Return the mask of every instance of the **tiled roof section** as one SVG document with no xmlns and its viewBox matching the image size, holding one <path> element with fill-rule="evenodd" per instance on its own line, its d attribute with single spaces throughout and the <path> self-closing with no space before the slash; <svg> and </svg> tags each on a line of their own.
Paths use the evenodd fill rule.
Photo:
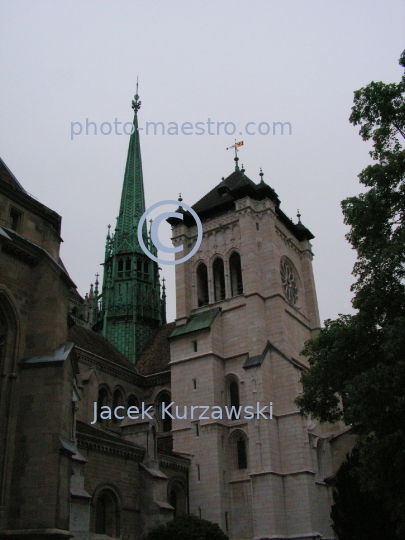
<svg viewBox="0 0 405 540">
<path fill-rule="evenodd" d="M 248 353 L 248 355 L 243 366 L 244 369 L 248 369 L 248 368 L 256 366 L 260 366 L 263 362 L 271 346 L 270 342 L 268 341 L 265 347 L 263 352 L 261 354 L 250 357 Z"/>
<path fill-rule="evenodd" d="M 128 361 L 126 357 L 119 352 L 111 343 L 100 334 L 88 329 L 82 327 L 78 325 L 75 325 L 69 329 L 68 339 L 80 348 L 97 355 L 116 364 L 124 367 L 128 369 L 134 370 L 134 366 Z"/>
<path fill-rule="evenodd" d="M 142 353 L 136 364 L 136 366 L 140 373 L 144 375 L 149 375 L 169 370 L 170 352 L 169 337 L 175 327 L 175 322 L 163 325 L 158 331 L 152 339 L 149 344 Z"/>
<path fill-rule="evenodd" d="M 221 311 L 221 308 L 214 308 L 207 311 L 193 315 L 188 321 L 185 325 L 175 327 L 173 331 L 170 336 L 171 338 L 197 331 L 205 329 L 210 328 L 214 322 Z"/>
<path fill-rule="evenodd" d="M 1 158 L 0 159 L 0 177 L 8 183 L 17 188 L 20 189 L 25 192 L 24 188 L 22 186 Z"/>
</svg>

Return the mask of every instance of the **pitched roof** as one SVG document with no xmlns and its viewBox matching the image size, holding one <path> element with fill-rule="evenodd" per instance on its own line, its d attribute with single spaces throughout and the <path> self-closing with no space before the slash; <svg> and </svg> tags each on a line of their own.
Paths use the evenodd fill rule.
<svg viewBox="0 0 405 540">
<path fill-rule="evenodd" d="M 142 375 L 150 375 L 154 373 L 158 373 L 164 371 L 169 371 L 170 353 L 169 337 L 176 325 L 174 322 L 162 326 L 154 336 L 149 344 L 142 353 L 136 364 L 136 367 Z"/>
<path fill-rule="evenodd" d="M 210 219 L 226 213 L 235 210 L 235 201 L 243 198 L 247 196 L 254 200 L 260 200 L 269 199 L 274 202 L 276 213 L 279 219 L 294 236 L 300 241 L 315 238 L 312 234 L 302 223 L 294 224 L 292 220 L 286 216 L 280 208 L 280 200 L 275 190 L 263 181 L 256 184 L 244 174 L 244 169 L 237 169 L 224 179 L 196 203 L 192 207 L 196 212 L 201 220 Z M 189 227 L 195 224 L 194 219 L 189 212 L 186 212 L 179 210 L 184 216 L 184 223 Z M 169 218 L 167 221 L 174 226 L 182 221 L 177 218 Z"/>
<path fill-rule="evenodd" d="M 142 450 L 144 449 L 134 443 L 123 438 L 120 433 L 115 434 L 110 431 L 109 433 L 101 427 L 95 426 L 97 425 L 92 426 L 81 421 L 77 420 L 76 424 L 76 428 L 78 435 L 85 435 L 97 438 L 105 441 L 118 443 L 137 448 Z"/>
<path fill-rule="evenodd" d="M 69 329 L 68 340 L 75 343 L 78 347 L 128 369 L 135 371 L 134 366 L 128 361 L 126 357 L 122 354 L 106 339 L 102 335 L 78 325 L 74 325 Z"/>
<path fill-rule="evenodd" d="M 171 338 L 197 331 L 205 329 L 210 328 L 221 311 L 221 308 L 214 308 L 203 312 L 191 316 L 191 317 L 185 325 L 175 327 L 173 331 L 170 336 Z"/>
<path fill-rule="evenodd" d="M 24 188 L 22 186 L 11 171 L 10 170 L 0 156 L 0 178 L 2 179 L 13 186 L 25 192 Z"/>
</svg>

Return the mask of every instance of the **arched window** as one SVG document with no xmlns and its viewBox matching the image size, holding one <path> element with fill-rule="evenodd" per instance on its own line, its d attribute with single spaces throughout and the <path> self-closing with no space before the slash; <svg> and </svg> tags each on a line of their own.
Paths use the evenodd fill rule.
<svg viewBox="0 0 405 540">
<path fill-rule="evenodd" d="M 238 410 L 240 406 L 239 391 L 238 383 L 236 381 L 232 381 L 230 385 L 229 386 L 229 392 L 230 404 L 231 408 L 234 407 L 232 410 L 232 414 L 231 419 L 233 420 L 237 419 L 237 417 L 234 410 Z"/>
<path fill-rule="evenodd" d="M 131 260 L 128 256 L 125 261 L 125 277 L 130 277 L 131 275 Z"/>
<path fill-rule="evenodd" d="M 98 423 L 102 423 L 103 421 L 101 417 L 101 408 L 108 405 L 108 394 L 106 389 L 105 388 L 101 388 L 100 390 L 99 388 L 97 407 L 97 415 L 98 413 L 97 421 Z"/>
<path fill-rule="evenodd" d="M 96 534 L 103 534 L 117 539 L 120 535 L 120 517 L 118 505 L 114 493 L 107 491 L 103 491 L 98 496 L 96 502 L 95 509 L 94 530 Z"/>
<path fill-rule="evenodd" d="M 123 405 L 123 399 L 121 391 L 117 388 L 114 392 L 113 397 L 113 412 L 112 417 L 113 423 L 120 423 L 120 419 L 116 418 L 114 414 L 115 408 Z M 118 416 L 123 416 L 123 409 L 119 409 L 119 411 L 117 411 Z"/>
<path fill-rule="evenodd" d="M 170 505 L 174 508 L 174 517 L 181 516 L 187 514 L 187 501 L 186 492 L 181 482 L 176 480 L 171 484 L 169 485 L 168 494 L 168 501 Z"/>
<path fill-rule="evenodd" d="M 208 274 L 206 265 L 204 263 L 200 263 L 197 269 L 197 289 L 198 307 L 202 306 L 207 305 L 209 301 L 208 284 Z"/>
<path fill-rule="evenodd" d="M 161 424 L 163 433 L 164 432 L 170 432 L 172 429 L 172 420 L 169 415 L 165 414 L 165 418 L 162 418 L 162 403 L 166 404 L 165 405 L 165 409 L 168 410 L 167 408 L 168 406 L 171 402 L 171 398 L 169 394 L 170 393 L 165 392 L 160 396 L 159 401 L 159 420 Z"/>
<path fill-rule="evenodd" d="M 241 267 L 241 259 L 239 253 L 235 252 L 230 256 L 229 262 L 230 268 L 231 292 L 232 296 L 240 295 L 243 294 L 242 270 Z"/>
<path fill-rule="evenodd" d="M 119 259 L 118 262 L 118 277 L 121 278 L 123 277 L 124 265 L 124 261 L 123 259 Z"/>
<path fill-rule="evenodd" d="M 4 375 L 15 372 L 15 364 L 16 360 L 15 355 L 15 349 L 18 329 L 18 325 L 13 306 L 5 293 L 0 289 L 0 374 Z M 0 397 L 1 395 L 1 388 L 5 386 L 0 383 Z"/>
<path fill-rule="evenodd" d="M 237 459 L 238 469 L 247 469 L 247 457 L 246 444 L 246 440 L 242 437 L 241 437 L 236 441 L 237 449 Z"/>
<path fill-rule="evenodd" d="M 214 288 L 214 293 L 215 301 L 217 302 L 225 299 L 225 283 L 224 268 L 224 264 L 222 259 L 218 257 L 214 262 L 213 266 Z"/>
<path fill-rule="evenodd" d="M 127 408 L 132 407 L 134 406 L 139 408 L 139 401 L 137 397 L 132 395 L 132 396 L 129 397 L 127 403 Z"/>
</svg>

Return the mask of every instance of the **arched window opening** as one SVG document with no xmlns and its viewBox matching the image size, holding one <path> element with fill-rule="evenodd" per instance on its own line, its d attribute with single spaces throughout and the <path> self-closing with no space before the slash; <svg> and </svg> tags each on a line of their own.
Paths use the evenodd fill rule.
<svg viewBox="0 0 405 540">
<path fill-rule="evenodd" d="M 138 407 L 139 409 L 139 402 L 136 396 L 131 396 L 128 398 L 127 407 L 127 408 L 134 407 Z"/>
<path fill-rule="evenodd" d="M 206 265 L 201 262 L 197 269 L 197 289 L 198 307 L 200 307 L 208 304 L 209 300 L 208 285 L 208 274 Z"/>
<path fill-rule="evenodd" d="M 233 420 L 237 419 L 237 415 L 235 414 L 235 410 L 238 411 L 240 406 L 239 391 L 238 383 L 234 381 L 230 384 L 229 388 L 230 402 L 232 413 L 231 418 Z"/>
<path fill-rule="evenodd" d="M 121 278 L 123 277 L 124 267 L 124 261 L 123 259 L 119 259 L 118 262 L 118 277 Z"/>
<path fill-rule="evenodd" d="M 117 418 L 116 417 L 114 413 L 116 407 L 124 405 L 123 404 L 123 400 L 121 391 L 117 388 L 114 392 L 113 397 L 113 410 L 112 419 L 114 424 L 120 423 L 121 420 Z M 124 409 L 119 409 L 117 412 L 118 416 L 123 416 Z"/>
<path fill-rule="evenodd" d="M 97 408 L 97 421 L 98 423 L 102 423 L 103 421 L 101 417 L 101 408 L 108 405 L 108 394 L 106 389 L 102 387 L 99 391 L 98 397 Z"/>
<path fill-rule="evenodd" d="M 162 414 L 163 410 L 163 402 L 165 405 L 165 410 L 171 410 L 167 408 L 169 407 L 168 406 L 171 402 L 171 398 L 169 394 L 165 392 L 160 396 L 159 403 L 159 419 L 161 423 L 163 433 L 164 432 L 170 432 L 172 429 L 172 420 L 169 415 L 165 414 L 165 418 L 164 419 Z"/>
<path fill-rule="evenodd" d="M 235 252 L 230 256 L 229 262 L 230 268 L 231 292 L 232 296 L 235 296 L 243 294 L 242 269 L 241 268 L 241 259 L 239 253 Z"/>
<path fill-rule="evenodd" d="M 120 533 L 120 517 L 115 498 L 110 492 L 102 492 L 97 498 L 95 510 L 95 534 L 103 534 L 115 538 L 119 537 Z"/>
<path fill-rule="evenodd" d="M 185 515 L 187 514 L 187 499 L 186 492 L 183 486 L 179 481 L 175 480 L 173 484 L 169 485 L 168 497 L 168 501 L 170 505 L 174 508 L 174 517 Z"/>
<path fill-rule="evenodd" d="M 131 277 L 131 260 L 128 256 L 125 261 L 125 277 Z"/>
<path fill-rule="evenodd" d="M 241 436 L 237 441 L 237 459 L 238 469 L 247 469 L 247 460 L 246 443 L 245 439 Z"/>
<path fill-rule="evenodd" d="M 217 302 L 225 299 L 225 285 L 224 264 L 222 258 L 217 258 L 214 262 L 213 266 L 214 288 L 214 293 L 215 301 Z"/>
<path fill-rule="evenodd" d="M 137 271 L 138 277 L 142 277 L 142 268 L 143 264 L 141 259 L 138 259 L 137 262 Z"/>
</svg>

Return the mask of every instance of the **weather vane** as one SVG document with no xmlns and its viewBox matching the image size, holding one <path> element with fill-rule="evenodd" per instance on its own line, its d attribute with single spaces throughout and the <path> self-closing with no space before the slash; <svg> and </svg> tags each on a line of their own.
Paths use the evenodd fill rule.
<svg viewBox="0 0 405 540">
<path fill-rule="evenodd" d="M 236 142 L 236 138 L 235 140 L 235 144 L 230 147 L 226 148 L 226 150 L 233 148 L 235 149 L 235 158 L 237 158 L 237 154 L 238 150 L 239 147 L 244 145 L 244 141 Z"/>
</svg>

